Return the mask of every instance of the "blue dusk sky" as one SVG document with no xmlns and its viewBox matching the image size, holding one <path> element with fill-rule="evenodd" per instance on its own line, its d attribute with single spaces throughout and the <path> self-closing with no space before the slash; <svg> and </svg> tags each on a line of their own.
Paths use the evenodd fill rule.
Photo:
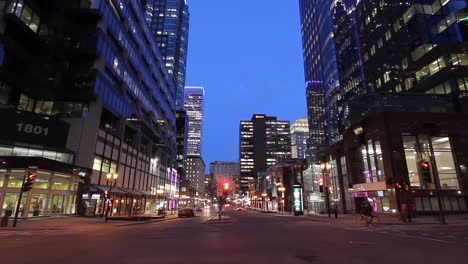
<svg viewBox="0 0 468 264">
<path fill-rule="evenodd" d="M 279 120 L 293 120 L 307 117 L 300 27 L 299 6 L 298 0 L 187 0 L 191 13 L 186 86 L 205 86 L 205 95 L 204 128 L 202 154 L 208 173 L 210 163 L 214 161 L 239 161 L 239 124 L 241 120 L 250 120 L 253 114 L 265 114 L 278 117 Z"/>
</svg>

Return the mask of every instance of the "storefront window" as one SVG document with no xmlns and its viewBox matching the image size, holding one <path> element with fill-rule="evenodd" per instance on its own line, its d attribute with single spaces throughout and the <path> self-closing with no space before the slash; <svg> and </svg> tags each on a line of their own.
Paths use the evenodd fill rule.
<svg viewBox="0 0 468 264">
<path fill-rule="evenodd" d="M 59 214 L 63 213 L 63 211 L 65 200 L 65 196 L 63 195 L 52 195 L 52 197 L 49 204 L 49 213 L 54 214 Z"/>
<path fill-rule="evenodd" d="M 417 136 L 403 136 L 403 141 L 407 166 L 411 187 L 416 188 L 435 189 L 435 176 L 439 176 L 440 185 L 442 189 L 459 189 L 458 173 L 457 173 L 453 156 L 453 153 L 449 137 L 430 137 L 423 135 Z"/>
<path fill-rule="evenodd" d="M 40 216 L 44 215 L 46 200 L 47 195 L 45 194 L 34 194 L 33 196 L 32 194 L 29 211 L 29 216 Z"/>
<path fill-rule="evenodd" d="M 0 188 L 3 187 L 5 179 L 5 176 L 4 175 L 0 175 Z"/>
<path fill-rule="evenodd" d="M 363 167 L 363 171 L 361 172 L 364 178 L 362 182 L 371 183 L 381 181 L 384 179 L 383 160 L 382 153 L 379 141 L 369 140 L 367 144 L 360 147 L 361 151 Z"/>
<path fill-rule="evenodd" d="M 15 214 L 17 205 L 19 198 L 19 194 L 17 193 L 7 193 L 5 196 L 2 208 L 3 209 L 2 211 L 4 216 L 7 215 L 11 216 Z M 21 198 L 21 203 L 19 213 L 20 211 L 19 215 L 23 217 L 24 210 L 27 197 L 27 193 L 23 193 L 22 200 Z"/>
<path fill-rule="evenodd" d="M 53 182 L 52 189 L 57 190 L 68 190 L 69 188 L 70 181 L 66 180 L 58 179 L 53 179 Z"/>
<path fill-rule="evenodd" d="M 49 188 L 50 178 L 44 177 L 37 177 L 34 184 L 34 188 L 43 189 L 47 189 Z"/>
<path fill-rule="evenodd" d="M 451 147 L 450 141 L 448 137 L 432 137 L 432 143 L 434 155 L 435 162 L 437 166 L 437 169 L 440 182 L 441 189 L 459 189 L 459 185 L 457 173 L 455 168 L 455 164 Z"/>
<path fill-rule="evenodd" d="M 78 183 L 76 182 L 72 182 L 71 192 L 72 191 L 77 191 L 78 185 Z"/>
<path fill-rule="evenodd" d="M 69 195 L 69 200 L 66 212 L 66 214 L 75 214 L 76 212 L 76 195 L 71 195 L 70 197 Z"/>
<path fill-rule="evenodd" d="M 337 161 L 336 160 L 332 160 L 330 161 L 331 167 L 330 182 L 328 183 L 332 186 L 330 186 L 330 198 L 332 201 L 339 202 L 341 201 L 341 191 L 339 182 L 339 178 L 337 165 Z"/>
<path fill-rule="evenodd" d="M 6 187 L 17 188 L 21 188 L 23 182 L 24 176 L 16 176 L 10 175 L 9 177 L 8 186 Z"/>
</svg>

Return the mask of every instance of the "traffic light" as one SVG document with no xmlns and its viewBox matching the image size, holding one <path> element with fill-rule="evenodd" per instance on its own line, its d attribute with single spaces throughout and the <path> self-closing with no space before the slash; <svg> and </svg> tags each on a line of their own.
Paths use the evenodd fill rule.
<svg viewBox="0 0 468 264">
<path fill-rule="evenodd" d="M 322 192 L 324 191 L 324 186 L 323 177 L 321 177 L 318 179 L 319 187 L 319 191 Z"/>
<path fill-rule="evenodd" d="M 26 181 L 23 183 L 22 190 L 24 192 L 31 190 L 35 181 L 37 174 L 37 169 L 33 168 L 28 168 L 27 173 Z"/>
<path fill-rule="evenodd" d="M 430 169 L 430 163 L 425 161 L 421 162 L 420 163 L 420 167 L 421 173 L 423 177 L 423 180 L 428 183 L 432 183 L 432 179 Z"/>
<path fill-rule="evenodd" d="M 227 196 L 229 193 L 229 184 L 230 183 L 226 182 L 225 181 L 223 191 L 223 195 Z"/>
</svg>

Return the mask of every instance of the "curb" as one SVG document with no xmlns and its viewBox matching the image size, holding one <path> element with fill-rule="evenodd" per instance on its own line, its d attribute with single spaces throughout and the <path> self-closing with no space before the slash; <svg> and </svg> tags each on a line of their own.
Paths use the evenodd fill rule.
<svg viewBox="0 0 468 264">
<path fill-rule="evenodd" d="M 141 221 L 134 223 L 118 225 L 112 226 L 114 227 L 131 226 L 135 225 L 139 225 L 153 223 L 161 222 L 166 221 L 178 219 L 177 217 L 166 218 L 154 220 L 145 221 Z"/>
</svg>

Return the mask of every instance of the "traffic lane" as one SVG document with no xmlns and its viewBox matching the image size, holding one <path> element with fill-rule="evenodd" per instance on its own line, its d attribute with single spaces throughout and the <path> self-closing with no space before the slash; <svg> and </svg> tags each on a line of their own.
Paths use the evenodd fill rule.
<svg viewBox="0 0 468 264">
<path fill-rule="evenodd" d="M 402 240 L 387 236 L 354 230 L 338 229 L 325 224 L 251 214 L 228 212 L 237 221 L 227 224 L 207 224 L 202 217 L 182 219 L 159 223 L 107 230 L 69 237 L 50 237 L 32 244 L 28 247 L 28 259 L 10 257 L 24 255 L 24 246 L 11 247 L 7 254 L 2 253 L 2 260 L 9 260 L 13 263 L 73 263 L 110 261 L 118 263 L 239 263 L 240 261 L 248 263 L 283 263 L 336 263 L 340 262 L 353 263 L 365 263 L 369 262 L 392 263 L 396 261 L 408 260 L 414 263 L 433 263 L 460 259 L 451 257 L 459 255 L 463 252 L 434 241 L 415 241 L 411 239 Z"/>
<path fill-rule="evenodd" d="M 357 230 L 366 232 L 397 235 L 403 237 L 413 237 L 419 239 L 440 241 L 441 242 L 452 242 L 461 245 L 468 245 L 468 224 L 451 224 L 447 225 L 427 224 L 373 224 L 366 227 L 366 226 L 359 224 L 351 224 L 329 223 L 312 219 L 307 219 L 307 221 L 314 221 L 329 225 L 330 227 L 341 228 L 352 230 Z M 287 217 L 271 215 L 272 214 L 260 214 L 256 212 L 249 211 L 245 212 L 248 213 L 261 216 L 294 219 L 291 215 Z"/>
<path fill-rule="evenodd" d="M 298 245 L 299 250 L 321 259 L 320 263 L 332 263 L 335 261 L 342 261 L 360 263 L 367 263 L 367 261 L 390 263 L 397 261 L 402 261 L 402 256 L 406 260 L 416 263 L 436 263 L 449 260 L 458 261 L 463 260 L 463 256 L 466 256 L 466 244 L 448 240 L 445 241 L 433 240 L 422 237 L 414 237 L 390 233 L 383 234 L 370 231 L 352 230 L 344 230 L 340 225 L 336 225 L 312 221 L 296 220 L 292 218 L 273 217 L 267 214 L 247 213 L 245 216 L 245 221 L 251 221 L 256 218 L 266 218 L 272 221 L 284 223 L 280 226 L 287 225 L 291 227 L 286 229 L 287 235 L 283 237 L 293 244 Z M 319 249 L 321 250 L 310 252 L 311 248 Z M 301 247 L 306 240 L 308 245 L 305 247 Z"/>
</svg>

